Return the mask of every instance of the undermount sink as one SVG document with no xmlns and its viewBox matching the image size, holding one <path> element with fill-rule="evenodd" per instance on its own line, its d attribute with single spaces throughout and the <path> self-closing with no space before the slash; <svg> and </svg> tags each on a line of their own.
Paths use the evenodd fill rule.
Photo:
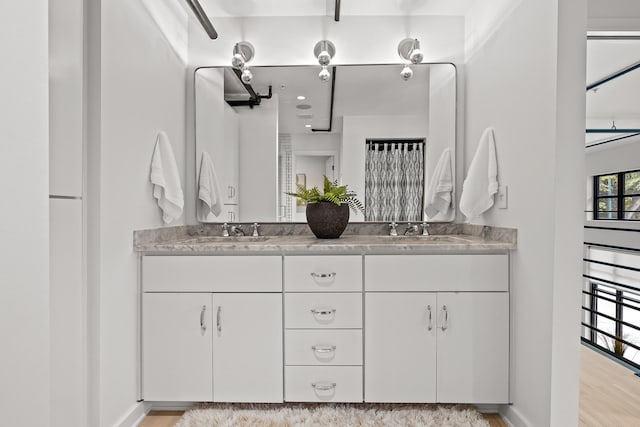
<svg viewBox="0 0 640 427">
<path fill-rule="evenodd" d="M 458 243 L 464 240 L 456 236 L 444 235 L 429 235 L 425 236 L 421 235 L 403 235 L 393 236 L 387 235 L 382 237 L 388 241 L 411 242 L 421 242 L 448 243 L 446 242 L 454 243 Z"/>
<path fill-rule="evenodd" d="M 202 236 L 182 241 L 182 243 L 186 244 L 207 243 L 240 243 L 261 242 L 269 240 L 271 238 L 268 236 L 231 236 L 227 237 L 219 236 Z"/>
</svg>

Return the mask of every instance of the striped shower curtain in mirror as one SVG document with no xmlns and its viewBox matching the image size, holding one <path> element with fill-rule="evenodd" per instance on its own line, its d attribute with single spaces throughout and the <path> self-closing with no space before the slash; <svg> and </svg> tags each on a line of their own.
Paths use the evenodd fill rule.
<svg viewBox="0 0 640 427">
<path fill-rule="evenodd" d="M 368 140 L 366 144 L 365 185 L 365 221 L 422 221 L 424 183 L 424 140 L 400 141 L 378 141 Z"/>
</svg>

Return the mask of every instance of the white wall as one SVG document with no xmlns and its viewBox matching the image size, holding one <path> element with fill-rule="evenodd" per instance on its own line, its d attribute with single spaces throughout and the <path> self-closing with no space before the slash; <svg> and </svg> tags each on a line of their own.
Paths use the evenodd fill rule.
<svg viewBox="0 0 640 427">
<path fill-rule="evenodd" d="M 237 109 L 239 121 L 240 159 L 239 189 L 238 193 L 239 199 L 240 221 L 271 222 L 278 216 L 277 204 L 278 190 L 277 164 L 278 160 L 278 96 L 274 94 L 272 99 L 263 99 L 260 106 L 252 109 L 246 107 Z"/>
<path fill-rule="evenodd" d="M 356 192 L 358 199 L 364 203 L 365 189 L 365 160 L 366 154 L 365 143 L 368 138 L 377 139 L 387 138 L 391 139 L 414 138 L 426 139 L 428 135 L 428 125 L 424 117 L 412 116 L 345 116 L 343 122 L 340 180 L 343 184 L 347 184 L 349 189 Z M 364 215 L 359 212 L 350 217 L 350 221 L 364 221 Z M 429 155 L 429 147 L 427 146 L 426 155 Z"/>
<path fill-rule="evenodd" d="M 49 188 L 48 145 L 48 2 L 0 2 L 0 49 L 4 66 L 0 70 L 0 185 L 2 192 L 2 220 L 0 224 L 0 280 L 2 291 L 0 302 L 0 340 L 2 347 L 0 354 L 0 410 L 2 414 L 2 424 L 20 427 L 49 426 L 50 401 L 49 302 L 49 237 L 48 192 Z"/>
<path fill-rule="evenodd" d="M 635 0 L 617 0 L 613 2 L 609 0 L 588 0 L 588 29 L 594 31 L 598 30 L 607 31 L 636 31 L 640 30 L 640 4 Z"/>
<path fill-rule="evenodd" d="M 583 200 L 583 176 L 585 48 L 584 27 L 586 20 L 584 6 L 577 1 L 564 1 L 560 11 L 557 0 L 523 0 L 506 7 L 507 15 L 494 20 L 496 24 L 486 36 L 477 35 L 482 42 L 469 52 L 466 64 L 466 140 L 465 163 L 468 167 L 483 129 L 491 125 L 495 128 L 500 183 L 509 185 L 509 205 L 507 210 L 491 209 L 480 222 L 492 225 L 517 227 L 518 231 L 518 250 L 511 255 L 511 306 L 513 327 L 511 351 L 511 406 L 502 408 L 502 412 L 516 425 L 544 426 L 551 425 L 564 426 L 577 425 L 579 318 L 581 275 L 581 232 Z M 496 0 L 496 11 L 504 4 L 501 0 Z M 484 14 L 492 5 L 483 4 Z"/>
<path fill-rule="evenodd" d="M 187 15 L 182 6 L 172 0 L 152 1 L 111 0 L 101 3 L 101 133 L 92 150 L 98 150 L 99 168 L 89 167 L 90 180 L 100 182 L 99 200 L 92 201 L 99 206 L 91 219 L 99 229 L 97 248 L 99 255 L 99 307 L 89 307 L 99 311 L 98 329 L 88 332 L 99 336 L 99 426 L 112 426 L 131 413 L 142 412 L 137 402 L 138 348 L 137 258 L 133 251 L 132 230 L 162 226 L 161 214 L 152 195 L 152 188 L 149 178 L 151 156 L 158 131 L 163 130 L 169 137 L 175 154 L 184 188 L 185 174 Z M 184 224 L 184 217 L 170 225 Z"/>
</svg>

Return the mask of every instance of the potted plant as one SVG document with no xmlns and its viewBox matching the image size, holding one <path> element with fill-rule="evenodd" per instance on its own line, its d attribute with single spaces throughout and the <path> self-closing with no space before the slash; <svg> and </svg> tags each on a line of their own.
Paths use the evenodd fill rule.
<svg viewBox="0 0 640 427">
<path fill-rule="evenodd" d="M 364 208 L 362 204 L 356 197 L 356 193 L 347 189 L 346 185 L 340 186 L 337 181 L 331 181 L 324 175 L 324 186 L 322 194 L 316 186 L 308 190 L 305 185 L 297 185 L 297 193 L 285 193 L 291 196 L 298 198 L 306 203 L 306 215 L 308 224 L 312 231 L 316 237 L 325 239 L 338 238 L 346 228 L 349 218 L 349 211 L 350 207 L 354 212 L 360 211 L 364 214 Z"/>
</svg>

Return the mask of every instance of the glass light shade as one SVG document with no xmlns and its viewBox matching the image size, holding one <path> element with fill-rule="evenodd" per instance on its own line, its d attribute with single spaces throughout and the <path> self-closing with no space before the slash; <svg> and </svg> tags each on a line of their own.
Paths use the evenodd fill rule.
<svg viewBox="0 0 640 427">
<path fill-rule="evenodd" d="M 253 76 L 251 72 L 248 68 L 244 68 L 242 72 L 241 78 L 244 83 L 247 84 L 251 83 Z"/>
<path fill-rule="evenodd" d="M 324 67 L 323 65 L 322 69 L 318 75 L 321 81 L 326 82 L 330 79 L 331 75 L 331 74 L 325 65 Z"/>
<path fill-rule="evenodd" d="M 325 66 L 329 65 L 329 64 L 331 60 L 331 56 L 327 50 L 323 50 L 318 56 L 318 61 L 320 65 Z"/>
<path fill-rule="evenodd" d="M 424 54 L 423 53 L 419 48 L 414 48 L 410 54 L 410 59 L 411 63 L 416 64 L 420 63 L 422 62 L 424 58 Z"/>
<path fill-rule="evenodd" d="M 245 62 L 244 58 L 241 53 L 235 53 L 232 58 L 231 62 L 233 67 L 237 69 L 241 69 L 245 64 Z"/>
<path fill-rule="evenodd" d="M 413 75 L 413 71 L 410 66 L 406 65 L 402 70 L 400 74 L 402 79 L 405 81 L 410 80 Z"/>
</svg>

